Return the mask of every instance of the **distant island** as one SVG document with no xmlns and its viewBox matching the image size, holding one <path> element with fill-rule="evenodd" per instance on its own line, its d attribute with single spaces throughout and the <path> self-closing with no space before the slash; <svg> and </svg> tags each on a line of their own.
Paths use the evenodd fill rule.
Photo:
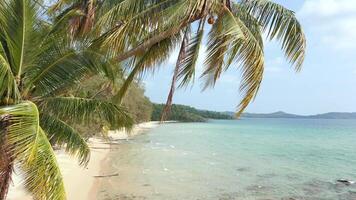
<svg viewBox="0 0 356 200">
<path fill-rule="evenodd" d="M 264 114 L 248 113 L 244 113 L 241 118 L 291 118 L 298 119 L 296 118 L 305 119 L 356 119 L 356 112 L 332 112 L 320 114 L 312 115 L 300 115 L 292 114 L 280 111 L 278 112 Z M 231 115 L 229 116 L 233 116 L 236 114 L 233 112 L 226 112 L 224 113 Z"/>
<path fill-rule="evenodd" d="M 234 112 L 223 112 L 204 110 L 195 108 L 190 106 L 177 104 L 173 104 L 168 120 L 184 122 L 204 122 L 210 119 L 216 119 L 231 120 L 236 119 Z M 356 119 L 356 112 L 332 112 L 320 114 L 310 115 L 302 115 L 292 114 L 281 111 L 277 112 L 269 113 L 246 113 L 242 114 L 241 118 L 280 118 L 303 119 Z M 151 117 L 151 121 L 159 121 L 161 116 L 162 111 L 165 105 L 166 104 L 159 104 L 153 103 L 153 111 Z"/>
</svg>

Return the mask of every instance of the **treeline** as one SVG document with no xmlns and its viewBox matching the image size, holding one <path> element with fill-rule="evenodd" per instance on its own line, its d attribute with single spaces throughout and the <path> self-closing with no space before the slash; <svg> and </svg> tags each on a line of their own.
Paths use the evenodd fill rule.
<svg viewBox="0 0 356 200">
<path fill-rule="evenodd" d="M 203 122 L 208 120 L 209 119 L 233 119 L 233 117 L 229 115 L 219 112 L 209 111 L 205 110 L 201 110 L 188 106 L 183 105 L 173 104 L 171 110 L 171 111 L 167 120 L 177 121 L 184 122 Z M 165 105 L 163 104 L 153 104 L 153 110 L 151 118 L 152 121 L 159 121 L 161 117 L 162 111 Z"/>
<path fill-rule="evenodd" d="M 104 77 L 100 76 L 95 76 L 79 84 L 70 93 L 83 98 L 93 98 L 112 102 L 128 110 L 135 123 L 139 123 L 149 121 L 159 121 L 165 104 L 156 104 L 151 102 L 144 94 L 145 91 L 143 85 L 137 80 L 133 82 L 129 88 L 127 93 L 121 102 L 115 102 L 115 96 L 117 92 L 117 88 L 120 88 L 123 82 L 123 77 L 118 77 L 115 82 L 109 81 Z M 204 122 L 208 119 L 234 119 L 231 115 L 224 113 L 197 109 L 189 106 L 173 104 L 169 116 L 167 120 L 170 120 L 184 122 Z M 94 120 L 94 123 L 84 125 L 78 124 L 71 124 L 77 129 L 86 137 L 92 136 L 107 129 L 107 125 L 98 118 Z"/>
</svg>

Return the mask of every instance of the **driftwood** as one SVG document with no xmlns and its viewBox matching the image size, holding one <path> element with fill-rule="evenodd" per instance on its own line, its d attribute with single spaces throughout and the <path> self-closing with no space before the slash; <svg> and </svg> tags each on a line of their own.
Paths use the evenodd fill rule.
<svg viewBox="0 0 356 200">
<path fill-rule="evenodd" d="M 92 149 L 112 149 L 109 147 L 89 147 Z"/>
<path fill-rule="evenodd" d="M 351 185 L 355 183 L 355 181 L 353 181 L 345 179 L 338 179 L 337 181 L 338 183 L 342 183 L 346 185 L 347 186 Z"/>
<path fill-rule="evenodd" d="M 102 175 L 94 176 L 96 178 L 105 178 L 119 176 L 119 173 L 115 173 L 115 174 L 106 175 Z"/>
<path fill-rule="evenodd" d="M 101 144 L 114 145 L 121 145 L 123 143 L 111 142 L 105 142 Z"/>
</svg>

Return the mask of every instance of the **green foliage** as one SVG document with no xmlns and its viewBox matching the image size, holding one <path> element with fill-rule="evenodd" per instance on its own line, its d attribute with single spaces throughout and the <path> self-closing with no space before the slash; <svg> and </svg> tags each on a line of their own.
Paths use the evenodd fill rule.
<svg viewBox="0 0 356 200">
<path fill-rule="evenodd" d="M 264 65 L 264 56 L 262 35 L 263 31 L 267 32 L 270 39 L 276 39 L 280 41 L 282 45 L 282 49 L 285 53 L 287 59 L 299 70 L 304 60 L 306 45 L 305 37 L 300 25 L 293 12 L 277 4 L 267 0 L 248 0 L 235 3 L 231 1 L 212 1 L 208 3 L 203 0 L 198 1 L 177 1 L 171 5 L 161 9 L 172 15 L 180 16 L 178 22 L 182 24 L 191 24 L 197 20 L 203 20 L 202 26 L 204 26 L 204 21 L 208 18 L 216 16 L 216 22 L 212 27 L 209 35 L 206 62 L 206 69 L 202 76 L 206 81 L 206 86 L 213 86 L 220 76 L 220 74 L 234 63 L 238 63 L 242 76 L 240 88 L 242 95 L 242 99 L 237 108 L 238 117 L 248 105 L 256 96 L 260 86 L 263 77 Z M 180 63 L 185 62 L 186 57 L 180 57 Z M 166 20 L 165 14 L 162 14 L 162 19 Z M 173 6 L 176 10 L 168 10 Z M 176 24 L 177 22 L 170 21 L 169 23 Z M 199 38 L 198 43 L 204 41 Z M 164 26 L 159 28 L 167 30 Z M 193 72 L 193 68 L 188 71 Z M 199 51 L 199 47 L 195 51 Z M 163 32 L 159 30 L 156 32 Z"/>
<path fill-rule="evenodd" d="M 9 116 L 9 122 L 10 126 L 7 127 L 6 136 L 6 144 L 12 147 L 13 155 L 17 160 L 20 163 L 21 171 L 25 178 L 25 185 L 32 193 L 36 199 L 65 199 L 65 192 L 61 174 L 51 145 L 48 140 L 47 136 L 40 126 L 39 112 L 36 105 L 29 101 L 27 101 L 16 105 L 0 107 L 0 116 L 7 115 Z"/>
<path fill-rule="evenodd" d="M 148 98 L 144 96 L 144 91 L 143 86 L 141 86 L 139 82 L 135 81 L 131 84 L 127 94 L 124 98 L 121 103 L 115 101 L 116 88 L 120 88 L 124 80 L 122 78 L 119 73 L 114 82 L 110 81 L 104 77 L 100 76 L 95 76 L 82 82 L 75 87 L 71 92 L 71 93 L 83 98 L 94 98 L 108 103 L 110 102 L 116 106 L 121 108 L 125 108 L 132 119 L 134 123 L 138 123 L 142 122 L 149 121 L 151 116 L 152 110 L 152 105 Z M 96 134 L 104 128 L 111 128 L 106 126 L 108 125 L 100 122 L 101 116 L 97 115 L 96 117 L 91 119 L 91 123 L 87 123 L 85 126 L 79 125 L 73 125 L 88 137 Z M 73 109 L 68 109 L 69 111 Z"/>
<path fill-rule="evenodd" d="M 65 146 L 66 152 L 77 157 L 80 163 L 85 167 L 90 156 L 89 148 L 80 134 L 71 126 L 73 122 L 77 123 L 88 122 L 99 116 L 100 122 L 114 128 L 129 127 L 134 123 L 124 108 L 98 99 L 77 97 L 70 93 L 70 90 L 83 80 L 94 75 L 106 76 L 110 80 L 114 80 L 114 74 L 105 57 L 89 49 L 85 43 L 75 43 L 69 40 L 67 35 L 63 34 L 49 21 L 43 21 L 43 16 L 38 16 L 42 11 L 39 6 L 40 1 L 26 0 L 8 0 L 0 2 L 0 125 L 2 129 L 0 133 L 0 151 L 2 159 L 0 159 L 0 199 L 5 199 L 11 178 L 9 175 L 13 169 L 14 163 L 18 164 L 24 179 L 24 186 L 32 194 L 34 199 L 45 199 L 62 200 L 66 198 L 63 180 L 51 145 Z"/>
<path fill-rule="evenodd" d="M 205 110 L 199 110 L 189 106 L 173 104 L 171 110 L 170 114 L 167 119 L 168 120 L 184 122 L 203 122 L 209 119 L 232 119 L 234 118 L 230 115 L 225 114 L 220 112 L 209 111 Z M 154 107 L 151 119 L 153 121 L 159 121 L 161 118 L 162 112 L 165 106 L 164 104 L 154 104 L 153 107 Z"/>
<path fill-rule="evenodd" d="M 84 123 L 89 124 L 93 118 L 98 118 L 106 121 L 110 126 L 110 128 L 115 129 L 122 127 L 130 128 L 133 123 L 128 113 L 125 108 L 103 100 L 75 97 L 50 97 L 45 99 L 40 103 L 41 107 L 41 110 L 45 110 L 54 116 L 60 119 L 70 121 L 76 123 Z"/>
<path fill-rule="evenodd" d="M 223 0 L 175 0 L 171 1 L 165 0 L 90 1 L 68 1 L 60 0 L 56 9 L 65 13 L 74 10 L 83 11 L 83 16 L 70 18 L 78 21 L 69 28 L 77 35 L 82 32 L 89 19 L 92 25 L 91 33 L 95 36 L 91 47 L 100 48 L 119 62 L 127 61 L 129 72 L 126 80 L 117 96 L 117 100 L 122 100 L 132 81 L 146 71 L 155 67 L 163 61 L 168 59 L 174 48 L 167 48 L 163 43 L 171 41 L 170 47 L 174 47 L 183 44 L 177 62 L 178 75 L 174 74 L 173 82 L 180 81 L 180 86 L 185 86 L 194 81 L 197 58 L 203 42 L 208 41 L 205 60 L 205 69 L 201 77 L 205 80 L 204 89 L 214 85 L 224 71 L 235 63 L 241 73 L 240 90 L 242 98 L 236 109 L 238 117 L 255 98 L 259 90 L 264 75 L 264 46 L 262 36 L 264 31 L 270 40 L 275 39 L 281 43 L 281 49 L 284 53 L 287 60 L 299 71 L 303 63 L 306 49 L 306 39 L 300 24 L 296 18 L 295 13 L 269 0 L 243 0 L 239 1 Z M 184 30 L 188 29 L 197 22 L 200 22 L 195 34 L 183 34 Z M 204 39 L 203 31 L 207 21 L 212 24 L 207 40 Z M 167 102 L 172 102 L 174 92 L 170 92 Z M 92 18 L 93 12 L 97 12 L 96 19 Z M 187 41 L 184 45 L 183 39 Z M 172 88 L 176 85 L 172 83 Z M 69 9 L 60 9 L 64 7 Z"/>
<path fill-rule="evenodd" d="M 86 165 L 89 160 L 90 150 L 86 142 L 81 134 L 71 126 L 64 121 L 50 115 L 42 114 L 40 118 L 40 123 L 46 133 L 48 133 L 48 137 L 51 142 L 52 143 L 60 146 L 64 146 L 66 151 L 75 156 L 79 158 L 79 164 Z M 81 149 L 81 151 L 76 151 L 76 149 Z"/>
<path fill-rule="evenodd" d="M 153 110 L 153 106 L 149 99 L 145 96 L 144 95 L 144 88 L 137 83 L 133 83 L 127 93 L 122 102 L 122 105 L 127 108 L 135 121 L 135 123 L 150 121 Z"/>
</svg>

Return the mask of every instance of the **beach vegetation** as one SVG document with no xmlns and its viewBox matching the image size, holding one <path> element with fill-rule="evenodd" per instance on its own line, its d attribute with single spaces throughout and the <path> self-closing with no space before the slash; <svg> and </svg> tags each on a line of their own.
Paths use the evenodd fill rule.
<svg viewBox="0 0 356 200">
<path fill-rule="evenodd" d="M 210 119 L 221 120 L 230 120 L 234 119 L 233 115 L 230 115 L 222 112 L 218 112 L 205 110 L 200 110 L 189 106 L 176 104 L 173 104 L 171 110 L 170 114 L 166 120 L 170 121 L 189 122 L 205 122 Z M 158 121 L 161 119 L 162 113 L 165 107 L 165 104 L 153 104 L 153 110 L 151 120 L 154 121 Z"/>
<path fill-rule="evenodd" d="M 95 116 L 112 128 L 116 129 L 124 127 L 131 128 L 133 121 L 125 108 L 107 101 L 94 98 L 84 98 L 67 92 L 79 82 L 88 77 L 95 75 L 111 78 L 115 76 L 105 58 L 87 48 L 83 44 L 79 45 L 70 41 L 66 35 L 61 33 L 59 27 L 40 16 L 42 10 L 37 1 L 29 0 L 5 0 L 0 2 L 0 155 L 0 199 L 5 199 L 11 181 L 11 177 L 15 169 L 24 179 L 24 186 L 32 195 L 34 199 L 40 199 L 61 200 L 66 198 L 63 180 L 53 150 L 54 146 L 63 146 L 67 153 L 77 158 L 82 167 L 86 165 L 90 157 L 90 150 L 86 142 L 82 137 L 70 124 L 75 123 L 89 124 Z"/>
</svg>

